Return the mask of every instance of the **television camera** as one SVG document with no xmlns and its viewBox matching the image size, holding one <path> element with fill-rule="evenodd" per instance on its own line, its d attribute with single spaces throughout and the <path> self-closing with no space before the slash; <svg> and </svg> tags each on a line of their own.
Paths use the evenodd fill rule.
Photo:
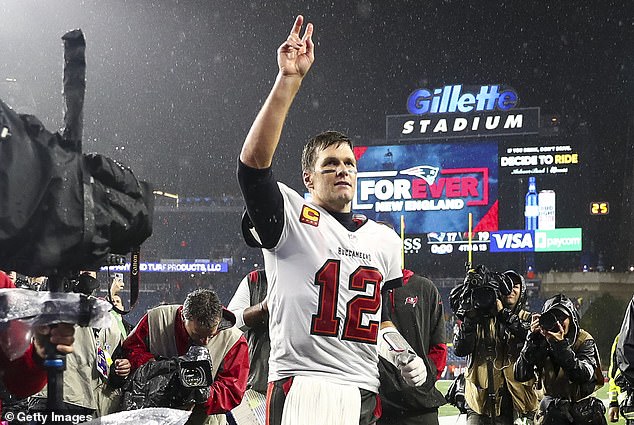
<svg viewBox="0 0 634 425">
<path fill-rule="evenodd" d="M 514 283 L 508 272 L 502 273 L 488 270 L 484 265 L 478 265 L 474 268 L 468 270 L 463 283 L 452 289 L 450 296 L 450 306 L 458 318 L 462 320 L 466 317 L 477 320 L 491 318 L 495 316 L 497 312 L 497 300 L 511 293 Z"/>
</svg>

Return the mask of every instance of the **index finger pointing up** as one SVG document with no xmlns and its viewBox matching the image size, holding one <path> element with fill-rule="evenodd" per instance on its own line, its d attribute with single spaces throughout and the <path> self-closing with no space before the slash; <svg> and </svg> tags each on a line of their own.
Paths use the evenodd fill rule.
<svg viewBox="0 0 634 425">
<path fill-rule="evenodd" d="M 291 32 L 291 35 L 295 34 L 296 35 L 299 37 L 301 28 L 303 23 L 303 17 L 302 15 L 298 15 L 296 18 L 293 28 Z"/>
</svg>

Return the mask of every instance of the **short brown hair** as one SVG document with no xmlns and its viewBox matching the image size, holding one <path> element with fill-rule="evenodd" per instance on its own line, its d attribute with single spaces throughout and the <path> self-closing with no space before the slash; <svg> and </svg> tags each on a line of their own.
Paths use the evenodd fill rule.
<svg viewBox="0 0 634 425">
<path fill-rule="evenodd" d="M 316 135 L 305 144 L 302 155 L 302 171 L 313 171 L 315 163 L 319 151 L 323 150 L 333 145 L 347 144 L 353 150 L 353 144 L 350 138 L 343 133 L 336 131 L 326 131 Z"/>
<path fill-rule="evenodd" d="M 210 328 L 216 325 L 220 321 L 222 313 L 222 305 L 217 295 L 214 291 L 207 289 L 198 289 L 188 294 L 183 305 L 182 313 L 184 318 L 187 320 L 196 320 L 203 326 L 210 327 Z"/>
</svg>

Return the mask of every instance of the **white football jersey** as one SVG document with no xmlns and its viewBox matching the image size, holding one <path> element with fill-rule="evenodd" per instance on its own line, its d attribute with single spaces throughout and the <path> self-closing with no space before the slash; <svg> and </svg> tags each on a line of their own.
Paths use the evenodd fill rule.
<svg viewBox="0 0 634 425">
<path fill-rule="evenodd" d="M 324 209 L 306 201 L 297 193 L 282 183 L 278 183 L 284 199 L 284 226 L 280 240 L 274 249 L 263 249 L 268 283 L 268 300 L 271 347 L 269 365 L 269 382 L 297 375 L 321 377 L 337 383 L 354 385 L 374 392 L 378 391 L 378 355 L 376 342 L 381 319 L 381 284 L 402 276 L 400 259 L 401 241 L 397 234 L 388 227 L 369 220 L 354 232 L 349 231 Z"/>
</svg>

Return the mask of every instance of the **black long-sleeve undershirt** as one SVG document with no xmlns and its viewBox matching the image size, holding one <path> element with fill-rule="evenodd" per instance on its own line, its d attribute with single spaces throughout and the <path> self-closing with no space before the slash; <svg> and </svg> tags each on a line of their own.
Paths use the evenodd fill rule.
<svg viewBox="0 0 634 425">
<path fill-rule="evenodd" d="M 283 197 L 273 174 L 271 167 L 262 169 L 251 168 L 238 159 L 237 177 L 245 202 L 248 216 L 257 232 L 263 248 L 271 249 L 279 242 L 284 226 L 284 204 Z"/>
</svg>

